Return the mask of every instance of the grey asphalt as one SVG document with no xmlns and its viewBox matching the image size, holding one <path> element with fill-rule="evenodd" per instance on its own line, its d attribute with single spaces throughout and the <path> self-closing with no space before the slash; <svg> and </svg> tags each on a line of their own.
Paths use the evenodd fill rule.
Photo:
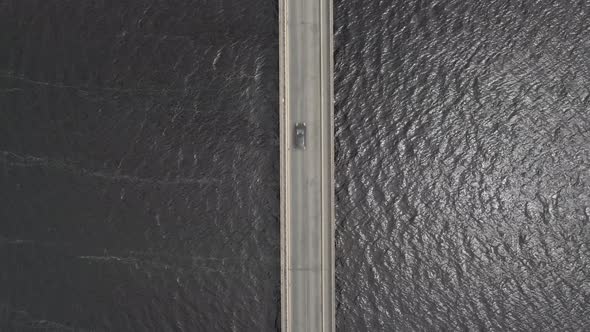
<svg viewBox="0 0 590 332">
<path fill-rule="evenodd" d="M 282 265 L 282 331 L 334 331 L 334 280 L 333 161 L 332 20 L 332 0 L 281 0 L 281 92 L 283 100 L 281 121 L 282 203 Z M 301 122 L 307 124 L 306 150 L 294 148 L 294 125 Z"/>
</svg>

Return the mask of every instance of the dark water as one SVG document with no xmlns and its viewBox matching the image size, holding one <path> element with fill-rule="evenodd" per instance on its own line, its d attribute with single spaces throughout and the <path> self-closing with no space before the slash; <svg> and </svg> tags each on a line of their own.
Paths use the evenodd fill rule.
<svg viewBox="0 0 590 332">
<path fill-rule="evenodd" d="M 465 330 L 576 331 L 590 330 L 590 14 L 586 1 L 384 1 L 336 0 L 336 15 L 337 257 L 338 308 L 337 319 L 338 331 L 418 331 Z"/>
<path fill-rule="evenodd" d="M 276 2 L 265 0 L 232 1 L 158 0 L 0 0 L 0 331 L 267 331 L 276 329 L 279 309 L 278 98 L 278 44 Z"/>
<path fill-rule="evenodd" d="M 143 0 L 134 1 L 0 0 L 0 331 L 276 331 L 279 305 L 277 27 L 276 2 L 264 0 L 235 1 Z M 590 16 L 586 1 L 380 1 L 336 0 L 337 271 L 338 297 L 337 323 L 339 331 L 492 330 L 560 331 L 590 329 L 590 88 Z"/>
</svg>

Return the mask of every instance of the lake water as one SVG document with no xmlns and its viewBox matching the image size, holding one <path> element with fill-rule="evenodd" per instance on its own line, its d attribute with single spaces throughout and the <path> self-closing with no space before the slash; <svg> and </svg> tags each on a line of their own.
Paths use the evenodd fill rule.
<svg viewBox="0 0 590 332">
<path fill-rule="evenodd" d="M 588 306 L 590 293 L 590 111 L 590 21 L 587 1 L 382 1 L 336 0 L 336 100 L 337 268 L 338 300 L 337 323 L 339 331 L 426 331 L 491 330 L 554 331 L 589 330 Z"/>
<path fill-rule="evenodd" d="M 0 6 L 0 331 L 275 331 L 279 325 L 279 260 L 278 27 L 276 1 L 261 0 L 235 1 L 63 1 L 3 0 Z M 336 57 L 337 323 L 339 331 L 524 330 L 528 331 L 587 330 L 590 289 L 590 112 L 590 25 L 588 6 L 584 1 L 335 1 Z"/>
<path fill-rule="evenodd" d="M 188 1 L 59 1 L 5 0 L 0 6 L 0 331 L 214 331 L 267 331 L 277 329 L 280 299 L 279 278 L 278 23 L 274 1 Z"/>
</svg>

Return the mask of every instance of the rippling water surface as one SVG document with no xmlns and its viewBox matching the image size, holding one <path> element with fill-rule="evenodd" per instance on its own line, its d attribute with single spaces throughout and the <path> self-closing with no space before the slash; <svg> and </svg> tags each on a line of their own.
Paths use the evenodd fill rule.
<svg viewBox="0 0 590 332">
<path fill-rule="evenodd" d="M 6 0 L 0 4 L 0 331 L 72 331 L 269 331 L 277 329 L 279 295 L 277 20 L 275 1 L 66 1 Z M 590 112 L 590 14 L 585 1 L 382 1 L 336 0 L 336 109 L 338 330 L 345 331 L 470 330 L 588 330 L 590 326 Z"/>
<path fill-rule="evenodd" d="M 279 308 L 278 101 L 278 46 L 276 2 L 264 0 L 232 1 L 154 0 L 0 0 L 0 331 L 275 331 Z"/>
<path fill-rule="evenodd" d="M 590 20 L 588 4 L 583 1 L 387 1 L 336 0 L 336 13 L 337 259 L 338 307 L 337 322 L 339 331 L 480 330 L 527 330 L 531 331 L 590 330 L 590 87 Z"/>
</svg>

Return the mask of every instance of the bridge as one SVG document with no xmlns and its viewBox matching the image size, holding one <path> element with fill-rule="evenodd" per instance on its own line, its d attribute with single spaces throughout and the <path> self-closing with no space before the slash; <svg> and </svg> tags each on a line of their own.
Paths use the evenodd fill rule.
<svg viewBox="0 0 590 332">
<path fill-rule="evenodd" d="M 333 33 L 332 0 L 280 0 L 280 87 L 281 103 L 280 107 L 281 155 L 281 323 L 282 331 L 291 332 L 330 332 L 334 331 L 335 302 L 334 287 L 334 194 L 333 83 Z"/>
</svg>

